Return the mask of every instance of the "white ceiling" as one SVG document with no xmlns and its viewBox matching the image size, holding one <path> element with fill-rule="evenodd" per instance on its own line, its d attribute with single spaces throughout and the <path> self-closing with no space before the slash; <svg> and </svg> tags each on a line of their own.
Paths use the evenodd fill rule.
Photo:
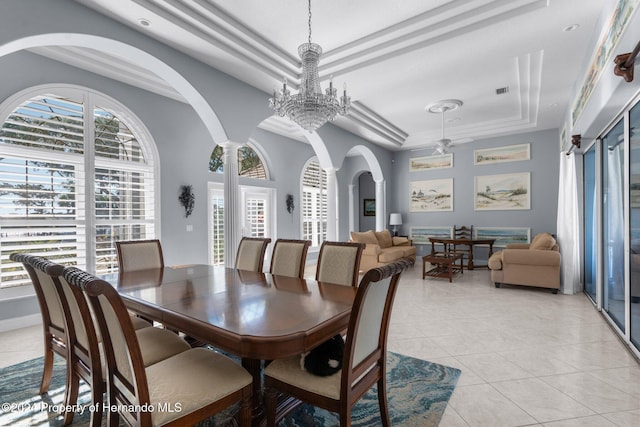
<svg viewBox="0 0 640 427">
<path fill-rule="evenodd" d="M 481 139 L 501 135 L 560 127 L 570 103 L 573 87 L 583 79 L 585 56 L 597 35 L 596 25 L 604 2 L 576 0 L 316 0 L 312 2 L 312 40 L 323 47 L 324 53 L 320 63 L 320 75 L 325 88 L 331 75 L 339 88 L 346 82 L 354 106 L 349 116 L 336 119 L 335 124 L 370 141 L 393 150 L 432 147 L 441 136 L 441 116 L 425 112 L 425 105 L 444 99 L 460 99 L 465 103 L 462 107 L 445 115 L 446 138 L 454 139 Z M 296 0 L 75 0 L 89 7 L 188 54 L 265 92 L 265 101 L 285 75 L 290 82 L 299 80 L 298 45 L 307 41 L 307 1 Z M 145 70 L 76 48 L 40 48 L 36 52 L 178 99 L 178 95 L 155 76 Z M 263 126 L 277 132 L 292 132 L 288 122 L 269 119 Z M 495 89 L 508 87 L 508 93 L 498 96 Z M 580 26 L 570 33 L 563 30 L 574 23 Z M 141 18 L 150 22 L 149 26 L 140 25 Z"/>
</svg>

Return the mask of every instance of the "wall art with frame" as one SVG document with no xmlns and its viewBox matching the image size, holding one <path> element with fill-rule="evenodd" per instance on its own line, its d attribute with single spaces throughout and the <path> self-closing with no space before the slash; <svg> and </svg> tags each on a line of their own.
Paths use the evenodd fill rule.
<svg viewBox="0 0 640 427">
<path fill-rule="evenodd" d="M 375 199 L 363 199 L 363 215 L 366 216 L 375 216 L 376 212 L 376 206 Z"/>
<path fill-rule="evenodd" d="M 447 154 L 437 155 L 421 157 L 411 158 L 409 160 L 409 168 L 410 172 L 420 171 L 453 167 L 453 156 L 452 152 Z"/>
<path fill-rule="evenodd" d="M 498 147 L 484 149 L 474 150 L 474 165 L 479 165 L 499 163 L 518 161 L 529 160 L 530 158 L 530 143 L 522 144 Z"/>
<path fill-rule="evenodd" d="M 448 227 L 432 226 L 430 227 L 411 227 L 410 232 L 410 238 L 413 244 L 430 244 L 429 238 L 451 238 L 453 234 L 453 227 Z"/>
<path fill-rule="evenodd" d="M 479 239 L 495 239 L 494 247 L 504 247 L 508 244 L 515 243 L 530 243 L 530 237 L 531 229 L 527 227 L 474 227 L 474 238 Z"/>
<path fill-rule="evenodd" d="M 520 173 L 478 176 L 475 177 L 475 210 L 479 211 L 484 210 L 526 210 L 530 209 L 530 172 Z"/>
<path fill-rule="evenodd" d="M 410 212 L 426 212 L 453 211 L 453 178 L 432 180 L 418 181 L 410 182 Z"/>
</svg>

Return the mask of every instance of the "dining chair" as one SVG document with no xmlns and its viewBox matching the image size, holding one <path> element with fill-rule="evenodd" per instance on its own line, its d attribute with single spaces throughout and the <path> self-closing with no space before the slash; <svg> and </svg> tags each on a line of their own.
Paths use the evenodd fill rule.
<svg viewBox="0 0 640 427">
<path fill-rule="evenodd" d="M 277 239 L 274 245 L 271 261 L 270 273 L 274 275 L 279 275 L 292 277 L 303 278 L 304 274 L 307 252 L 311 242 L 307 240 Z"/>
<path fill-rule="evenodd" d="M 264 256 L 268 245 L 272 239 L 268 238 L 243 237 L 240 242 L 237 253 L 235 263 L 235 267 L 236 269 L 260 272 L 263 270 Z"/>
<path fill-rule="evenodd" d="M 353 286 L 357 286 L 358 282 L 360 262 L 365 245 L 360 243 L 350 242 L 339 242 L 325 241 L 322 245 L 319 253 L 315 279 L 316 281 Z"/>
<path fill-rule="evenodd" d="M 107 412 L 107 425 L 117 426 L 121 420 L 130 426 L 192 425 L 209 417 L 236 402 L 240 402 L 239 419 L 240 426 L 251 426 L 252 376 L 241 366 L 225 356 L 204 348 L 192 348 L 146 367 L 140 345 L 123 301 L 116 289 L 108 283 L 89 274 L 72 268 L 64 268 L 63 278 L 70 284 L 83 290 L 91 305 L 104 343 L 104 351 L 106 362 L 107 406 L 121 409 Z M 148 411 L 128 411 L 121 408 L 152 408 Z"/>
<path fill-rule="evenodd" d="M 276 426 L 276 409 L 280 392 L 310 404 L 339 414 L 341 426 L 351 426 L 351 409 L 372 386 L 377 384 L 378 400 L 382 425 L 390 426 L 386 390 L 386 351 L 388 330 L 391 312 L 400 274 L 414 263 L 409 259 L 402 259 L 395 262 L 369 270 L 363 277 L 358 287 L 349 322 L 341 371 L 327 377 L 319 377 L 302 370 L 300 366 L 300 356 L 275 360 L 264 369 L 264 378 L 266 401 L 267 426 L 272 427 Z M 286 413 L 279 413 L 277 418 L 282 418 Z"/>
<path fill-rule="evenodd" d="M 470 241 L 473 237 L 473 226 L 458 226 L 454 225 L 453 232 L 453 236 L 454 240 L 465 240 Z M 469 243 L 457 243 L 453 242 L 448 246 L 447 251 L 457 253 L 463 253 L 463 259 L 469 260 L 470 254 L 473 249 L 473 245 Z"/>
<path fill-rule="evenodd" d="M 159 240 L 156 239 L 152 240 L 143 240 L 117 241 L 116 245 L 118 257 L 118 266 L 120 272 L 127 272 L 152 269 L 164 268 L 164 262 L 161 244 Z"/>
<path fill-rule="evenodd" d="M 64 274 L 78 276 L 82 275 L 93 276 L 74 266 L 61 270 L 57 269 L 49 274 L 53 273 L 52 278 L 59 290 L 67 321 L 67 346 L 69 350 L 67 391 L 65 395 L 65 407 L 72 407 L 77 403 L 80 378 L 91 387 L 92 403 L 97 408 L 101 408 L 103 400 L 103 394 L 106 390 L 105 380 L 106 376 L 102 338 L 91 310 L 81 289 L 70 284 Z M 149 366 L 187 350 L 191 348 L 187 342 L 171 331 L 151 326 L 148 322 L 147 327 L 136 329 L 134 321 L 139 318 L 130 314 L 129 316 L 141 349 L 144 367 Z M 100 425 L 102 415 L 101 411 L 91 411 L 92 425 Z M 64 416 L 63 424 L 67 425 L 73 420 L 73 412 L 67 412 Z"/>
<path fill-rule="evenodd" d="M 54 283 L 46 273 L 38 273 L 32 265 L 44 259 L 23 253 L 12 253 L 9 258 L 13 261 L 21 263 L 31 279 L 38 301 L 42 318 L 44 341 L 44 367 L 39 391 L 40 395 L 48 391 L 53 371 L 54 352 L 67 360 L 66 331 L 62 304 Z M 41 269 L 45 269 L 50 266 L 45 262 Z M 63 267 L 54 267 L 61 272 Z"/>
</svg>

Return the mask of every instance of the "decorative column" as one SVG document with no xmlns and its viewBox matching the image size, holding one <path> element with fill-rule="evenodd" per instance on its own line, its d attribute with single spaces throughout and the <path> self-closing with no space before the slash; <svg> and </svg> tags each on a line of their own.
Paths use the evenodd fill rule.
<svg viewBox="0 0 640 427">
<path fill-rule="evenodd" d="M 330 241 L 338 241 L 338 214 L 337 216 L 338 202 L 337 197 L 338 197 L 336 185 L 337 183 L 336 170 L 335 168 L 325 169 L 327 176 L 327 234 L 326 239 Z"/>
<path fill-rule="evenodd" d="M 240 202 L 240 197 L 238 173 L 238 158 L 237 151 L 240 145 L 228 141 L 219 145 L 223 147 L 224 179 L 224 247 L 225 265 L 232 268 L 235 264 L 235 258 L 240 239 L 240 229 L 241 225 L 237 219 L 241 217 Z"/>
<path fill-rule="evenodd" d="M 349 211 L 349 232 L 356 231 L 355 227 L 356 209 L 355 200 L 356 200 L 354 192 L 355 187 L 352 183 L 348 185 Z"/>
<path fill-rule="evenodd" d="M 375 181 L 376 199 L 375 204 L 376 202 L 376 231 L 380 231 L 385 229 L 386 219 L 386 203 L 385 190 L 386 184 L 384 179 Z"/>
</svg>

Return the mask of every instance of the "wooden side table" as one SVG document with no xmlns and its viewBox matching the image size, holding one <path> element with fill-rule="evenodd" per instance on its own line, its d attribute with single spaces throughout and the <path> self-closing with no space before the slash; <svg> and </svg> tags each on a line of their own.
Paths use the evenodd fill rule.
<svg viewBox="0 0 640 427">
<path fill-rule="evenodd" d="M 427 276 L 440 278 L 448 276 L 449 282 L 452 282 L 453 274 L 460 272 L 463 275 L 463 253 L 443 252 L 433 252 L 422 257 L 423 265 L 423 280 Z M 432 264 L 433 266 L 430 270 L 426 271 L 426 263 Z M 455 266 L 455 262 L 459 260 L 460 262 L 459 266 Z"/>
</svg>

